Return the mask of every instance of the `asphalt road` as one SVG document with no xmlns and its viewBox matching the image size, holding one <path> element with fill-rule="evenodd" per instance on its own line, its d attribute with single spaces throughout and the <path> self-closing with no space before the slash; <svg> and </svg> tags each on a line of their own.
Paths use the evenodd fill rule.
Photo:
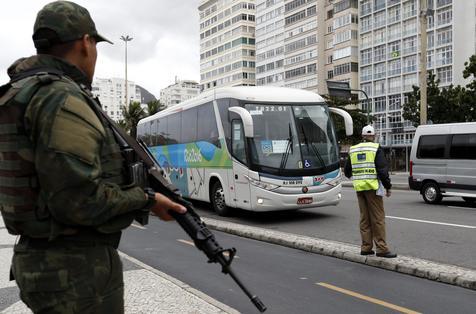
<svg viewBox="0 0 476 314">
<path fill-rule="evenodd" d="M 418 192 L 410 191 L 394 190 L 392 196 L 384 200 L 387 218 L 387 241 L 391 249 L 400 254 L 421 258 L 443 263 L 476 269 L 476 209 L 469 206 L 463 201 L 457 198 L 450 198 L 444 199 L 441 205 L 429 205 L 424 203 Z M 355 192 L 350 188 L 343 188 L 343 200 L 336 206 L 323 207 L 289 212 L 256 213 L 244 211 L 237 211 L 233 217 L 220 217 L 213 212 L 206 203 L 197 203 L 199 214 L 206 217 L 308 236 L 360 245 L 360 237 L 358 225 L 359 213 Z"/>
<path fill-rule="evenodd" d="M 473 313 L 476 306 L 476 291 L 466 289 L 380 269 L 321 255 L 314 254 L 217 232 L 217 239 L 223 247 L 235 246 L 238 250 L 238 256 L 233 263 L 234 270 L 251 291 L 259 296 L 268 308 L 267 313 L 357 313 Z M 166 223 L 153 219 L 146 228 L 131 227 L 127 229 L 121 242 L 120 250 L 182 281 L 243 313 L 259 313 L 232 280 L 220 273 L 218 264 L 207 264 L 205 256 L 195 248 L 186 235 L 175 223 Z"/>
</svg>

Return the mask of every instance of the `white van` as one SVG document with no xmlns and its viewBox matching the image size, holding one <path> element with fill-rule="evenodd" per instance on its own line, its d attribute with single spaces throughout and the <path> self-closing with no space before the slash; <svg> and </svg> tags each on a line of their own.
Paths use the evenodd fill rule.
<svg viewBox="0 0 476 314">
<path fill-rule="evenodd" d="M 420 191 L 425 202 L 432 204 L 439 203 L 443 197 L 461 197 L 466 201 L 471 203 L 476 202 L 476 123 L 461 123 L 426 125 L 419 126 L 416 131 L 411 150 L 409 185 L 411 189 Z"/>
</svg>

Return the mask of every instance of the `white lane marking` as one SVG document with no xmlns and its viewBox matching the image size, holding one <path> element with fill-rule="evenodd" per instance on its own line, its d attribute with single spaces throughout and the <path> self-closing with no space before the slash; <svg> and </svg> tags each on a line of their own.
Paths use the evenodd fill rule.
<svg viewBox="0 0 476 314">
<path fill-rule="evenodd" d="M 443 225 L 456 227 L 472 229 L 476 229 L 476 226 L 464 225 L 447 223 L 441 222 L 431 221 L 416 219 L 406 218 L 402 217 L 390 216 L 386 216 L 386 218 L 390 218 L 393 219 L 410 221 L 417 222 L 432 224 Z"/>
<path fill-rule="evenodd" d="M 177 239 L 177 241 L 191 246 L 195 246 L 195 244 L 191 241 L 186 240 L 182 239 Z M 227 257 L 229 257 L 229 253 L 225 251 L 224 253 L 223 251 L 223 255 Z M 239 256 L 237 255 L 235 255 L 234 258 L 239 258 Z"/>
<path fill-rule="evenodd" d="M 146 230 L 146 227 L 133 223 L 131 226 L 144 230 Z"/>
</svg>

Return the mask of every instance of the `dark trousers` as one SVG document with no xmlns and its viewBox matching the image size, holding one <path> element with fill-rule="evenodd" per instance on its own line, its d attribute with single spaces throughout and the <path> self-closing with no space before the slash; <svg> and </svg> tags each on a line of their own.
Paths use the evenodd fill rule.
<svg viewBox="0 0 476 314">
<path fill-rule="evenodd" d="M 385 253 L 389 251 L 386 241 L 385 214 L 383 203 L 383 199 L 381 196 L 377 196 L 375 190 L 368 191 L 361 191 L 357 192 L 358 203 L 360 210 L 360 230 L 362 242 L 361 251 L 367 252 L 372 250 L 374 241 L 375 242 L 377 253 Z"/>
<path fill-rule="evenodd" d="M 116 314 L 124 313 L 124 290 L 122 264 L 116 249 L 112 246 L 104 245 L 91 246 L 63 245 L 55 247 L 32 245 L 25 241 L 21 242 L 15 245 L 12 265 L 12 271 L 20 291 L 20 299 L 35 313 L 59 313 L 63 314 L 82 313 L 101 313 Z"/>
</svg>

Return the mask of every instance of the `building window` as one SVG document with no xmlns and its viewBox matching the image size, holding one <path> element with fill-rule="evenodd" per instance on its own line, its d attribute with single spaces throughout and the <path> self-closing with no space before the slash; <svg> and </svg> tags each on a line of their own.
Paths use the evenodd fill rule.
<svg viewBox="0 0 476 314">
<path fill-rule="evenodd" d="M 453 8 L 449 7 L 437 13 L 437 23 L 438 27 L 440 25 L 448 24 L 452 22 L 452 9 Z"/>
<path fill-rule="evenodd" d="M 366 50 L 362 50 L 360 54 L 360 61 L 361 65 L 366 65 L 372 62 L 372 49 L 368 49 Z"/>
<path fill-rule="evenodd" d="M 382 112 L 386 111 L 386 97 L 378 97 L 374 99 L 374 105 L 375 109 L 374 112 Z"/>
<path fill-rule="evenodd" d="M 380 45 L 382 46 L 375 47 L 374 50 L 374 62 L 378 62 L 383 61 L 386 59 L 386 46 L 384 45 Z"/>
<path fill-rule="evenodd" d="M 437 77 L 440 81 L 441 84 L 447 84 L 452 82 L 452 67 L 450 66 L 448 67 L 446 67 L 437 69 Z"/>
<path fill-rule="evenodd" d="M 374 79 L 378 79 L 382 78 L 386 76 L 386 65 L 384 61 L 383 63 L 375 64 L 374 67 Z"/>
<path fill-rule="evenodd" d="M 393 95 L 389 96 L 389 110 L 392 111 L 400 110 L 401 108 L 401 95 L 399 94 L 397 95 Z"/>
</svg>

